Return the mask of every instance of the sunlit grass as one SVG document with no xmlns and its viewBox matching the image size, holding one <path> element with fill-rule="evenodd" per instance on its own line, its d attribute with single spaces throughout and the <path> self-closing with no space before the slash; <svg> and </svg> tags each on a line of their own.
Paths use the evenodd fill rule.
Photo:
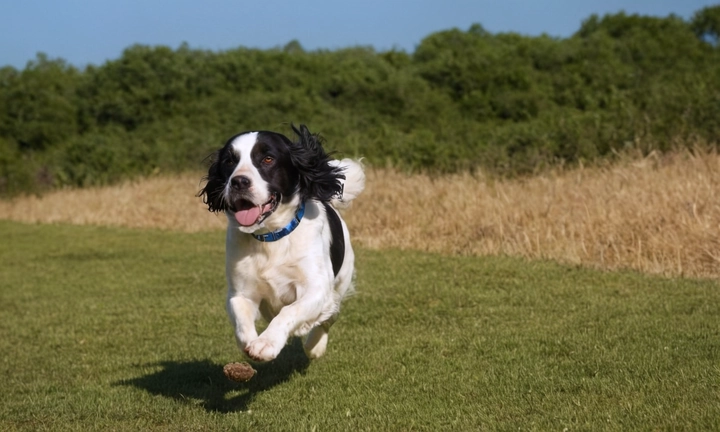
<svg viewBox="0 0 720 432">
<path fill-rule="evenodd" d="M 239 358 L 224 311 L 223 234 L 219 231 L 191 234 L 165 231 L 0 222 L 0 340 L 4 387 L 0 401 L 0 430 L 549 430 L 716 430 L 720 429 L 720 287 L 717 282 L 651 277 L 629 272 L 610 273 L 511 258 L 446 256 L 419 252 L 358 250 L 358 294 L 349 300 L 332 332 L 327 357 L 308 363 L 297 344 L 288 345 L 277 361 L 258 367 L 260 373 L 248 384 L 231 384 L 222 377 L 222 365 Z"/>
</svg>

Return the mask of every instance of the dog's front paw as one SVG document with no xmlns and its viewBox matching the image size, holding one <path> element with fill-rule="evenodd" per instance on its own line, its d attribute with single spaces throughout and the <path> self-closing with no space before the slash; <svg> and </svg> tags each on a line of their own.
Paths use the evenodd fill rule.
<svg viewBox="0 0 720 432">
<path fill-rule="evenodd" d="M 262 362 L 274 360 L 279 354 L 283 346 L 284 345 L 277 344 L 267 339 L 261 337 L 247 344 L 244 350 L 248 357 L 253 360 Z"/>
</svg>

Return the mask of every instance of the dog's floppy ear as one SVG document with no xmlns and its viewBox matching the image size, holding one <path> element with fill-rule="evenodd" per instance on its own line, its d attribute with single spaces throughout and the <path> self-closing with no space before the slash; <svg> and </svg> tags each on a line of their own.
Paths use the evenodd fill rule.
<svg viewBox="0 0 720 432">
<path fill-rule="evenodd" d="M 208 172 L 208 175 L 203 177 L 206 182 L 205 186 L 200 190 L 196 196 L 202 197 L 203 203 L 207 205 L 210 212 L 218 212 L 227 210 L 227 204 L 223 196 L 223 191 L 225 187 L 225 181 L 222 177 L 221 168 L 222 161 L 220 159 L 221 149 L 212 154 L 207 158 L 211 161 Z"/>
<path fill-rule="evenodd" d="M 331 159 L 322 147 L 320 135 L 311 134 L 307 127 L 301 124 L 299 129 L 292 125 L 290 125 L 298 137 L 298 142 L 292 142 L 289 146 L 291 160 L 299 175 L 299 194 L 304 199 L 316 199 L 322 202 L 327 202 L 342 194 L 342 184 L 340 180 L 346 178 L 341 167 L 329 163 Z"/>
</svg>

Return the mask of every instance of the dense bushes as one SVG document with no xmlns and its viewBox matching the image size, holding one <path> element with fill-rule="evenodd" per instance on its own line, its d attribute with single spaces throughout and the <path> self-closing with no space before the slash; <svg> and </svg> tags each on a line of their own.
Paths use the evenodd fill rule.
<svg viewBox="0 0 720 432">
<path fill-rule="evenodd" d="M 0 194 L 42 190 L 51 186 L 103 184 L 136 175 L 201 168 L 204 157 L 231 135 L 246 129 L 271 129 L 289 132 L 289 122 L 304 123 L 327 137 L 329 146 L 348 155 L 363 155 L 371 164 L 444 172 L 478 168 L 501 174 L 528 173 L 548 165 L 594 159 L 628 148 L 664 150 L 700 139 L 714 143 L 720 131 L 720 53 L 717 44 L 720 25 L 720 6 L 699 10 L 690 22 L 677 17 L 657 18 L 620 14 L 588 18 L 573 37 L 564 39 L 488 33 L 478 23 L 466 31 L 453 29 L 428 35 L 411 54 L 399 51 L 378 52 L 362 46 L 334 51 L 305 52 L 295 40 L 282 49 L 256 50 L 243 48 L 218 52 L 179 48 L 131 46 L 119 59 L 81 70 L 41 54 L 21 71 L 10 67 L 0 68 Z"/>
</svg>

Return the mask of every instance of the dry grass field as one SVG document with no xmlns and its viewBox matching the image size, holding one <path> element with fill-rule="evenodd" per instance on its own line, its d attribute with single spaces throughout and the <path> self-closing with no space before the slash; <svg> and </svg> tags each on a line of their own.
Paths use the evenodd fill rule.
<svg viewBox="0 0 720 432">
<path fill-rule="evenodd" d="M 720 156 L 714 152 L 698 151 L 634 158 L 622 158 L 611 165 L 558 171 L 524 179 L 500 180 L 469 174 L 445 176 L 409 175 L 390 170 L 368 169 L 367 189 L 346 215 L 356 245 L 377 249 L 396 248 L 471 255 L 504 254 L 537 259 L 549 259 L 603 269 L 630 269 L 671 276 L 720 277 L 720 204 L 717 193 L 720 182 Z M 41 197 L 25 197 L 0 202 L 0 218 L 36 223 L 55 223 L 111 225 L 192 232 L 223 229 L 224 217 L 208 213 L 195 195 L 200 186 L 201 173 L 156 177 L 109 187 L 78 190 L 60 190 Z"/>
</svg>

